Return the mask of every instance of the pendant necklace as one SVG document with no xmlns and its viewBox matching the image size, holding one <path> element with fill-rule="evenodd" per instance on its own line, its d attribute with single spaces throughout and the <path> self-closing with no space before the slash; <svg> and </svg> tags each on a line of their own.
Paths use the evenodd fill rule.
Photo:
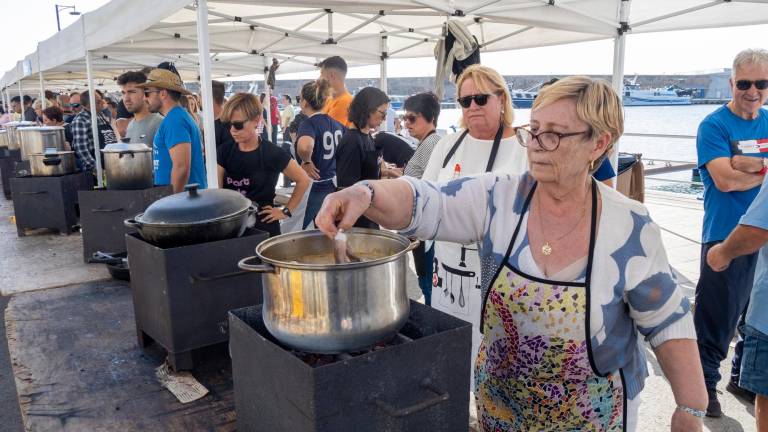
<svg viewBox="0 0 768 432">
<path fill-rule="evenodd" d="M 581 216 L 571 229 L 567 230 L 564 234 L 559 237 L 551 242 L 551 243 L 545 239 L 544 243 L 541 247 L 541 252 L 544 256 L 548 256 L 552 254 L 553 250 L 552 245 L 558 242 L 573 232 L 579 225 L 586 215 L 586 211 L 587 205 L 585 204 L 582 211 Z M 543 211 L 540 201 L 540 196 L 541 195 L 537 194 L 537 202 L 539 210 L 538 218 L 541 232 L 544 237 L 544 227 L 542 215 Z"/>
</svg>

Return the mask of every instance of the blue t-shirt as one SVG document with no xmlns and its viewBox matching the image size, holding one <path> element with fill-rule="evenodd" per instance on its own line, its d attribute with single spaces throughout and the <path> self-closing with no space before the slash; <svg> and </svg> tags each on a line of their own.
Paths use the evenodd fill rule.
<svg viewBox="0 0 768 432">
<path fill-rule="evenodd" d="M 336 160 L 335 153 L 345 129 L 344 126 L 326 114 L 322 113 L 318 113 L 309 117 L 302 122 L 298 128 L 297 139 L 303 136 L 311 136 L 314 140 L 314 146 L 312 156 L 312 161 L 319 171 L 320 180 L 325 180 L 332 179 L 336 174 Z"/>
<path fill-rule="evenodd" d="M 746 318 L 746 323 L 764 334 L 768 334 L 768 316 L 762 308 L 768 303 L 768 244 L 760 249 L 755 271 L 753 288 L 751 294 L 748 312 Z M 748 209 L 746 213 L 741 219 L 739 223 L 743 225 L 747 225 L 759 228 L 764 230 L 768 230 L 768 188 L 764 182 L 757 196 Z"/>
<path fill-rule="evenodd" d="M 172 160 L 170 156 L 170 148 L 180 143 L 191 142 L 191 158 L 188 184 L 197 183 L 202 188 L 207 188 L 207 182 L 199 129 L 194 120 L 184 108 L 177 106 L 168 112 L 157 131 L 155 135 L 153 147 L 154 181 L 156 185 L 167 185 L 171 183 Z"/>
<path fill-rule="evenodd" d="M 605 158 L 598 169 L 594 172 L 593 176 L 596 180 L 600 181 L 604 181 L 616 177 L 616 174 L 610 162 L 609 158 Z"/>
<path fill-rule="evenodd" d="M 736 226 L 759 191 L 759 186 L 746 191 L 723 192 L 718 190 L 706 168 L 706 164 L 716 158 L 725 157 L 729 158 L 739 153 L 739 144 L 768 138 L 768 111 L 761 108 L 755 120 L 746 120 L 734 115 L 725 104 L 706 117 L 699 126 L 697 136 L 697 153 L 699 170 L 704 187 L 704 215 L 702 239 L 704 243 L 724 240 Z"/>
</svg>

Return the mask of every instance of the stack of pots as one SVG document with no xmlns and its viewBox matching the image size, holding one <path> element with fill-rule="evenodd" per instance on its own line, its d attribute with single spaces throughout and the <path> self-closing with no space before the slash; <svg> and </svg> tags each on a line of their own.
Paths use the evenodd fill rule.
<svg viewBox="0 0 768 432">
<path fill-rule="evenodd" d="M 134 190 L 151 188 L 154 184 L 152 149 L 143 143 L 117 143 L 106 145 L 102 151 L 105 168 L 107 189 L 114 190 Z"/>
</svg>

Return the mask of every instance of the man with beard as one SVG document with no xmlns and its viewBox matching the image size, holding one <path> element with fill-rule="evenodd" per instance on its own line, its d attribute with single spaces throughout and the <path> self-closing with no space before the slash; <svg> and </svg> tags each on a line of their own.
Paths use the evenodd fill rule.
<svg viewBox="0 0 768 432">
<path fill-rule="evenodd" d="M 197 183 L 201 189 L 207 187 L 207 183 L 200 134 L 198 127 L 191 115 L 179 104 L 180 98 L 191 93 L 184 88 L 180 76 L 166 69 L 154 69 L 149 74 L 146 82 L 136 86 L 144 89 L 144 96 L 150 112 L 163 114 L 164 118 L 155 135 L 153 146 L 153 157 L 155 180 L 156 185 L 172 185 L 174 193 L 182 192 L 187 184 Z"/>
<path fill-rule="evenodd" d="M 155 135 L 163 120 L 162 116 L 156 113 L 150 113 L 144 97 L 144 90 L 137 86 L 146 82 L 146 75 L 139 71 L 129 71 L 119 76 L 117 82 L 121 86 L 122 101 L 127 111 L 134 115 L 128 125 L 124 136 L 130 139 L 129 143 L 144 143 L 152 147 Z"/>
</svg>

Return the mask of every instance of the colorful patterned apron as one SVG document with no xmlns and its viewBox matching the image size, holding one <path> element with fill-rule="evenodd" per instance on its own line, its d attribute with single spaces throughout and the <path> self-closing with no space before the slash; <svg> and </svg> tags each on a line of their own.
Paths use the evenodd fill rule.
<svg viewBox="0 0 768 432">
<path fill-rule="evenodd" d="M 535 189 L 530 192 L 504 258 L 486 294 L 481 325 L 483 339 L 477 361 L 475 375 L 479 420 L 484 431 L 625 431 L 626 401 L 621 371 L 605 375 L 598 373 L 590 353 L 589 328 L 589 294 L 596 226 L 597 190 L 593 180 L 591 230 L 585 283 L 579 283 L 545 280 L 528 275 L 510 265 L 508 261 Z"/>
</svg>

